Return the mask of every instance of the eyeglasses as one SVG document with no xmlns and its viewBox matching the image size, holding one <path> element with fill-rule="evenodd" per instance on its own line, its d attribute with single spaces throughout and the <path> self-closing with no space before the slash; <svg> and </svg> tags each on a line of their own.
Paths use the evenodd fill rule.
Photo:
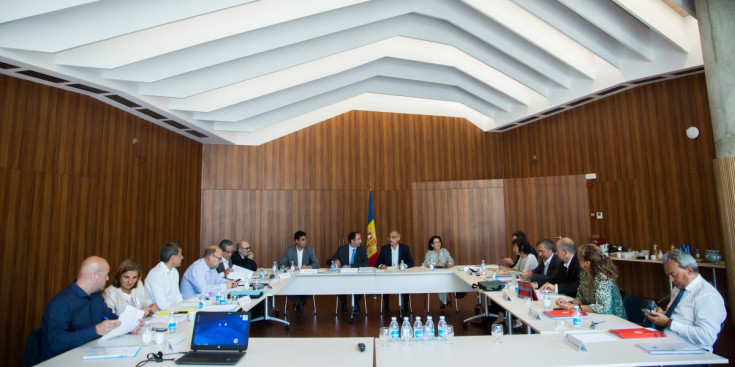
<svg viewBox="0 0 735 367">
<path fill-rule="evenodd" d="M 245 248 L 243 247 L 240 249 L 248 250 L 249 252 L 250 248 L 250 247 Z"/>
<path fill-rule="evenodd" d="M 211 255 L 218 259 L 218 261 L 221 261 L 222 257 L 215 255 L 217 254 L 213 254 Z"/>
</svg>

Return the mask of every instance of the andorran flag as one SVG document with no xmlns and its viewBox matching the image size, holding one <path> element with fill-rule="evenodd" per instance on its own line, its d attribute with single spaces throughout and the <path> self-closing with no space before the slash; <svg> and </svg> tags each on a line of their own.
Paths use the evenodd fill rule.
<svg viewBox="0 0 735 367">
<path fill-rule="evenodd" d="M 372 191 L 370 191 L 369 198 L 368 218 L 367 231 L 367 237 L 366 248 L 369 260 L 370 266 L 375 266 L 377 259 L 377 240 L 374 220 L 374 216 L 372 195 Z"/>
</svg>

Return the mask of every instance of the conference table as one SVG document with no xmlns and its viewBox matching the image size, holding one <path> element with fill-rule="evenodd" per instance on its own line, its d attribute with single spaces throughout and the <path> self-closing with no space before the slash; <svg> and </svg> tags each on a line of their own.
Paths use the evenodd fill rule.
<svg viewBox="0 0 735 367">
<path fill-rule="evenodd" d="M 726 364 L 728 360 L 710 353 L 695 355 L 674 355 L 652 356 L 635 345 L 643 339 L 616 339 L 589 343 L 587 352 L 579 352 L 566 345 L 555 330 L 554 320 L 542 314 L 543 306 L 541 301 L 531 302 L 519 298 L 512 290 L 485 292 L 471 287 L 486 276 L 468 274 L 461 265 L 448 269 L 413 268 L 402 271 L 394 269 L 359 272 L 331 272 L 327 269 L 309 272 L 277 273 L 267 283 L 262 296 L 233 306 L 247 311 L 261 302 L 266 302 L 276 296 L 298 295 L 389 294 L 456 292 L 479 292 L 483 300 L 489 300 L 506 310 L 509 326 L 513 317 L 519 318 L 535 334 L 502 336 L 502 343 L 494 343 L 491 336 L 475 336 L 455 337 L 452 342 L 438 341 L 430 343 L 384 343 L 371 337 L 353 338 L 252 338 L 246 355 L 239 365 L 267 363 L 309 365 L 320 366 L 329 361 L 350 361 L 359 366 L 370 366 L 414 365 L 421 366 L 446 364 L 478 363 L 482 360 L 511 363 L 518 365 L 611 366 L 637 365 Z M 593 314 L 580 329 L 568 328 L 569 335 L 609 335 L 609 329 L 638 327 L 637 325 L 615 316 Z M 93 341 L 45 362 L 42 366 L 68 365 L 81 362 L 83 356 L 97 341 Z M 112 367 L 132 365 L 129 358 L 116 360 L 84 361 L 83 365 Z M 113 345 L 140 345 L 140 336 L 127 334 L 109 341 Z M 188 319 L 178 323 L 176 334 L 190 337 L 192 325 Z M 135 361 L 143 360 L 147 353 L 160 350 L 162 346 L 143 346 Z M 181 303 L 178 308 L 190 308 L 197 300 L 189 299 Z M 266 315 L 261 319 L 288 322 L 268 315 L 269 310 L 266 303 Z M 678 341 L 670 337 L 656 338 L 657 342 Z M 357 343 L 364 343 L 367 348 L 365 352 L 357 351 Z M 329 355 L 328 359 L 308 357 L 314 355 Z M 592 321 L 599 323 L 594 331 L 589 326 Z M 538 318 L 530 310 L 536 311 Z"/>
</svg>

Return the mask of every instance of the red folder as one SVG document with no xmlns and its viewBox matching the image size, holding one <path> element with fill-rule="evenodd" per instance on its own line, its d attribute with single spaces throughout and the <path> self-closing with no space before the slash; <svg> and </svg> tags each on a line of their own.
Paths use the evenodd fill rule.
<svg viewBox="0 0 735 367">
<path fill-rule="evenodd" d="M 649 338 L 666 337 L 666 334 L 660 331 L 654 329 L 644 328 L 633 328 L 629 329 L 612 329 L 608 331 L 619 337 L 624 339 L 639 338 Z"/>
<path fill-rule="evenodd" d="M 544 311 L 544 315 L 545 314 L 550 317 L 555 318 L 564 319 L 569 318 L 573 318 L 573 310 L 568 310 L 564 309 L 566 310 L 550 310 Z M 586 312 L 581 312 L 582 318 L 588 318 L 589 316 Z"/>
</svg>

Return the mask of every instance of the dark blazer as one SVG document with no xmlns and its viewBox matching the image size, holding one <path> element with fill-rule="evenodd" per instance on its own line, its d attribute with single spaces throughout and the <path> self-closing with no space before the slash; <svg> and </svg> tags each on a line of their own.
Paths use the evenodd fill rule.
<svg viewBox="0 0 735 367">
<path fill-rule="evenodd" d="M 222 273 L 226 270 L 222 262 L 220 262 L 217 267 L 216 271 L 221 274 Z M 228 269 L 232 267 L 233 263 L 232 258 L 228 263 Z"/>
<path fill-rule="evenodd" d="M 236 253 L 232 255 L 232 260 L 233 264 L 248 269 L 252 271 L 257 271 L 257 265 L 255 261 L 247 257 L 243 259 L 241 255 L 238 253 Z"/>
<path fill-rule="evenodd" d="M 314 249 L 310 245 L 306 245 L 303 251 L 302 258 L 302 265 L 311 267 L 315 269 L 319 268 L 319 262 L 315 254 Z M 294 244 L 288 247 L 285 251 L 283 256 L 279 262 L 279 266 L 289 266 L 292 260 L 297 266 L 297 245 Z"/>
<path fill-rule="evenodd" d="M 375 266 L 380 267 L 381 265 L 392 266 L 392 259 L 391 248 L 390 243 L 382 246 Z M 406 265 L 410 268 L 414 266 L 414 261 L 411 256 L 410 252 L 410 248 L 406 245 L 398 243 L 398 248 L 399 253 L 398 260 L 398 264 L 403 260 Z"/>
<path fill-rule="evenodd" d="M 580 280 L 580 267 L 578 257 L 575 253 L 568 269 L 562 264 L 556 277 L 552 279 L 551 283 L 556 284 L 558 289 L 558 293 L 566 295 L 570 297 L 576 297 L 577 292 Z"/>
<path fill-rule="evenodd" d="M 546 273 L 544 273 L 544 262 L 540 262 L 538 266 L 534 269 L 531 275 L 531 282 L 536 282 L 540 286 L 546 283 L 551 281 L 554 277 L 558 276 L 558 272 L 564 267 L 563 263 L 555 253 L 554 253 L 548 267 Z"/>
<path fill-rule="evenodd" d="M 345 244 L 338 247 L 336 251 L 327 261 L 327 266 L 329 266 L 332 261 L 336 260 L 340 261 L 341 266 L 349 265 L 349 255 L 351 248 L 349 244 Z M 369 261 L 366 249 L 363 245 L 356 248 L 353 267 L 365 267 L 369 266 Z"/>
</svg>

